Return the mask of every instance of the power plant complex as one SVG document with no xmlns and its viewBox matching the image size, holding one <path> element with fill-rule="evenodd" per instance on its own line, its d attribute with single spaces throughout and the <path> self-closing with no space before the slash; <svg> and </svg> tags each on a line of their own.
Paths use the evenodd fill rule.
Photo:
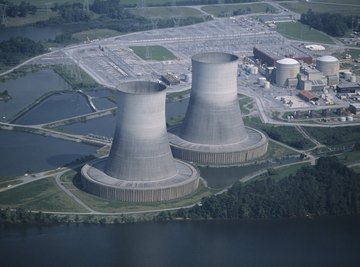
<svg viewBox="0 0 360 267">
<path fill-rule="evenodd" d="M 137 202 L 147 202 L 169 200 L 179 198 L 194 192 L 198 188 L 199 174 L 196 168 L 189 164 L 173 158 L 168 141 L 165 118 L 165 106 L 166 86 L 160 83 L 138 81 L 122 83 L 116 92 L 118 100 L 118 112 L 116 129 L 109 157 L 96 160 L 85 165 L 82 169 L 82 182 L 84 190 L 101 197 L 115 200 Z"/>
<path fill-rule="evenodd" d="M 237 79 L 238 57 L 234 55 L 220 52 L 211 52 L 196 55 L 192 57 L 192 89 L 189 103 L 183 124 L 170 130 L 169 139 L 174 157 L 188 161 L 202 164 L 217 165 L 222 165 L 235 164 L 251 160 L 259 157 L 265 154 L 267 150 L 268 141 L 265 135 L 257 130 L 244 126 L 239 105 L 237 94 Z"/>
</svg>

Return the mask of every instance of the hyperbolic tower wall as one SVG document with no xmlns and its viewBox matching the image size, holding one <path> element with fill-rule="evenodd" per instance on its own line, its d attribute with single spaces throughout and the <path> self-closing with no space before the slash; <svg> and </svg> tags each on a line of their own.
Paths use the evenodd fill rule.
<svg viewBox="0 0 360 267">
<path fill-rule="evenodd" d="M 110 153 L 108 158 L 97 160 L 84 166 L 82 170 L 82 182 L 86 191 L 105 198 L 126 201 L 155 201 L 168 200 L 184 196 L 194 191 L 198 187 L 199 176 L 197 170 L 189 164 L 173 159 L 168 140 L 165 118 L 165 93 L 166 86 L 158 83 L 137 81 L 122 84 L 117 92 L 118 106 L 117 125 Z"/>
<path fill-rule="evenodd" d="M 189 103 L 184 122 L 181 126 L 171 129 L 169 136 L 172 150 L 175 157 L 185 160 L 205 164 L 234 164 L 250 160 L 261 156 L 266 153 L 268 141 L 265 135 L 258 131 L 244 126 L 237 97 L 237 77 L 238 57 L 234 55 L 225 53 L 205 53 L 193 56 L 192 61 L 192 89 Z"/>
</svg>

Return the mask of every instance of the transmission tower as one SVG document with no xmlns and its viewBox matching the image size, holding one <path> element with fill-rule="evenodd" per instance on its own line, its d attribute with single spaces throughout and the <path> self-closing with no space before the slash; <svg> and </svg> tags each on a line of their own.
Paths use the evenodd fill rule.
<svg viewBox="0 0 360 267">
<path fill-rule="evenodd" d="M 152 28 L 153 30 L 157 30 L 158 26 L 159 19 L 160 18 L 152 17 L 149 19 L 151 20 Z"/>
<path fill-rule="evenodd" d="M 4 24 L 4 26 L 7 22 L 7 18 L 6 13 L 7 5 L 5 4 L 0 4 L 0 10 L 1 20 L 1 24 Z"/>
<path fill-rule="evenodd" d="M 47 13 L 50 13 L 51 12 L 51 8 L 52 4 L 51 2 L 48 2 L 43 5 L 45 5 L 45 9 Z"/>
<path fill-rule="evenodd" d="M 174 25 L 175 29 L 176 28 L 180 26 L 181 19 L 182 21 L 182 16 L 176 16 L 172 17 L 172 18 Z"/>
<path fill-rule="evenodd" d="M 87 11 L 88 13 L 89 9 L 89 0 L 83 0 L 83 11 Z"/>
</svg>

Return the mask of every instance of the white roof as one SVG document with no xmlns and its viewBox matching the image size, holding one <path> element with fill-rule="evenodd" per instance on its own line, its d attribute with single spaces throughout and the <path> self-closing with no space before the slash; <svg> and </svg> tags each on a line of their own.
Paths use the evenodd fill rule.
<svg viewBox="0 0 360 267">
<path fill-rule="evenodd" d="M 338 62 L 338 59 L 337 58 L 332 56 L 327 55 L 325 56 L 324 56 L 317 58 L 318 61 L 327 62 Z"/>
<path fill-rule="evenodd" d="M 278 64 L 288 65 L 292 65 L 299 64 L 299 62 L 294 59 L 290 58 L 284 58 L 277 61 Z"/>
<path fill-rule="evenodd" d="M 309 45 L 306 45 L 305 48 L 306 48 L 313 51 L 321 51 L 325 50 L 325 47 L 321 45 L 313 44 Z"/>
</svg>

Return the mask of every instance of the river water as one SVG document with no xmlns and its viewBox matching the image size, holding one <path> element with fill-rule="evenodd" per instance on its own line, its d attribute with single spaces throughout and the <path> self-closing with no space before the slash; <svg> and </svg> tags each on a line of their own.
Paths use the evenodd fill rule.
<svg viewBox="0 0 360 267">
<path fill-rule="evenodd" d="M 55 35 L 61 34 L 63 30 L 62 27 L 58 26 L 36 27 L 32 26 L 24 26 L 20 27 L 16 27 L 4 28 L 0 29 L 0 41 L 7 40 L 13 37 L 15 37 L 19 36 L 28 38 L 33 40 L 34 41 L 46 41 L 49 39 L 53 39 L 57 36 Z"/>
<path fill-rule="evenodd" d="M 1 266 L 124 266 L 129 267 L 136 266 L 157 267 L 168 266 L 175 267 L 192 266 L 203 267 L 250 266 L 273 267 L 290 266 L 295 267 L 344 266 L 348 267 L 360 265 L 360 217 L 355 217 L 273 220 L 219 221 L 188 221 L 164 223 L 145 223 L 118 225 L 63 225 L 46 227 L 26 226 L 3 226 L 0 230 L 0 250 L 2 255 Z"/>
</svg>

